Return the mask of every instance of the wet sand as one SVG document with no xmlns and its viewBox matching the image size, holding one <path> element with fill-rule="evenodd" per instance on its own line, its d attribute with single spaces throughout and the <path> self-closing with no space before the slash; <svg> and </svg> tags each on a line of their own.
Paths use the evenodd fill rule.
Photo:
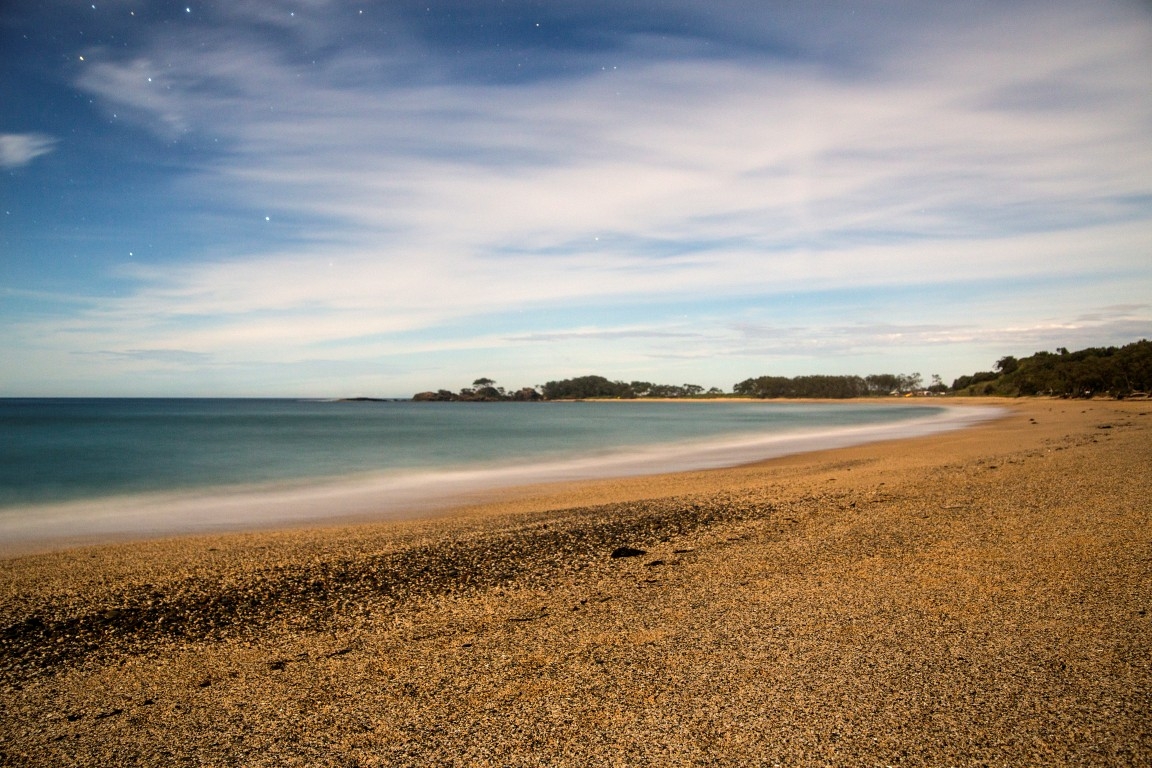
<svg viewBox="0 0 1152 768">
<path fill-rule="evenodd" d="M 1010 416 L 965 431 L 800 455 L 733 469 L 518 489 L 499 500 L 416 522 L 141 542 L 0 560 L 0 763 L 15 765 L 899 765 L 1151 764 L 1152 753 L 1152 402 L 1009 401 Z"/>
</svg>

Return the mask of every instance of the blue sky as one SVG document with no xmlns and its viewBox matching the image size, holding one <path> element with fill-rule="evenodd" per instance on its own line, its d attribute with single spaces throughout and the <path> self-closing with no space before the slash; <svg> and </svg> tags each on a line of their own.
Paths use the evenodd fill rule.
<svg viewBox="0 0 1152 768">
<path fill-rule="evenodd" d="M 337 2 L 333 0 L 190 2 L 4 3 L 0 27 L 0 395 L 399 396 L 489 377 L 510 388 L 583 374 L 722 387 L 763 374 L 913 372 L 953 377 L 990 367 L 1001 355 L 1124 343 L 1152 336 L 1152 7 L 1142 2 L 833 3 L 821 2 Z"/>
</svg>

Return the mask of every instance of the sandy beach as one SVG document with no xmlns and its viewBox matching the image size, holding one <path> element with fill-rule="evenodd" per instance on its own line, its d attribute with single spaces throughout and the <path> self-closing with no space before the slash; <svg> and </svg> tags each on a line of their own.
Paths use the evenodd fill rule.
<svg viewBox="0 0 1152 768">
<path fill-rule="evenodd" d="M 0 765 L 411 766 L 632 765 L 1149 765 L 1152 755 L 1152 402 L 1012 400 L 1006 417 L 958 432 L 791 456 L 737 468 L 523 488 L 432 518 L 407 522 L 145 541 L 0 560 Z"/>
</svg>

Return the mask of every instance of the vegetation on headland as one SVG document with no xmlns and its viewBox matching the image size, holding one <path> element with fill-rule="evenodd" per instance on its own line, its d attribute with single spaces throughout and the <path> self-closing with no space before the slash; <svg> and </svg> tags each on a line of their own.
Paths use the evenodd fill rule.
<svg viewBox="0 0 1152 768">
<path fill-rule="evenodd" d="M 461 389 L 458 393 L 443 389 L 418 393 L 412 398 L 417 401 L 434 402 L 464 401 L 469 402 L 527 401 L 537 401 L 544 399 L 534 387 L 525 387 L 513 392 L 508 392 L 502 387 L 497 387 L 495 380 L 485 377 L 475 379 L 472 386 Z"/>
<path fill-rule="evenodd" d="M 995 370 L 960 376 L 948 387 L 937 374 L 926 387 L 921 374 L 817 375 L 790 377 L 764 375 L 736 383 L 731 393 L 694 384 L 670 385 L 641 381 L 614 381 L 594 374 L 508 391 L 489 378 L 479 378 L 458 393 L 443 389 L 416 394 L 413 400 L 483 402 L 600 399 L 697 399 L 726 397 L 847 399 L 852 398 L 924 395 L 988 396 L 1128 397 L 1152 392 L 1152 342 L 1143 340 L 1120 347 L 1089 348 L 1071 353 L 1063 347 L 1054 352 L 1039 352 L 1021 359 L 1007 355 L 996 362 Z"/>
<path fill-rule="evenodd" d="M 950 391 L 960 395 L 1032 396 L 1041 395 L 1075 398 L 1086 398 L 1096 396 L 1127 397 L 1152 392 L 1152 341 L 1142 340 L 1120 347 L 1088 348 L 1073 352 L 1061 347 L 1055 352 L 1038 352 L 1021 360 L 1007 355 L 996 362 L 994 371 L 977 373 L 955 379 Z"/>
</svg>

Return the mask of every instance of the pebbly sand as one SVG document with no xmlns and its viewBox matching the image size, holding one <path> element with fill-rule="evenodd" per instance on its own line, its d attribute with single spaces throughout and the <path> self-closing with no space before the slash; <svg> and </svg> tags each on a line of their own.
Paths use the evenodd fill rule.
<svg viewBox="0 0 1152 768">
<path fill-rule="evenodd" d="M 653 765 L 1150 765 L 1152 755 L 1152 402 L 1008 401 L 1009 416 L 962 432 L 793 456 L 735 469 L 519 489 L 500 500 L 422 521 L 132 543 L 0 560 L 0 765 L 388 766 Z M 611 557 L 622 546 L 645 554 Z"/>
</svg>

